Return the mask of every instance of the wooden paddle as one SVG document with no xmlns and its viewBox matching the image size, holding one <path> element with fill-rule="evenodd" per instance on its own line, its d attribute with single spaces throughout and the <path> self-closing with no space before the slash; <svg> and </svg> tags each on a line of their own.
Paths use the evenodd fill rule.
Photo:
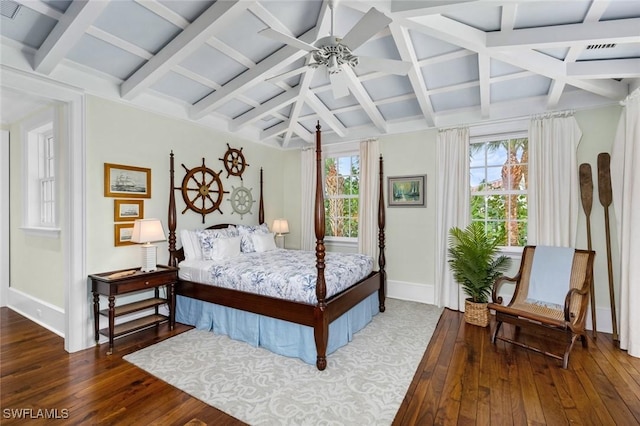
<svg viewBox="0 0 640 426">
<path fill-rule="evenodd" d="M 590 164 L 584 163 L 579 166 L 579 178 L 582 204 L 586 219 L 587 236 L 588 250 L 592 251 L 592 245 L 590 217 L 593 199 L 593 191 L 592 170 Z M 592 323 L 592 331 L 594 339 L 597 338 L 596 318 L 595 299 L 595 289 L 592 270 L 592 278 L 590 288 L 590 299 Z"/>
<path fill-rule="evenodd" d="M 609 221 L 609 207 L 612 202 L 612 193 L 610 171 L 610 155 L 607 153 L 600 153 L 597 158 L 598 170 L 598 181 L 599 199 L 604 208 L 605 220 L 605 229 L 607 256 L 609 287 L 612 320 L 613 338 L 614 344 L 619 345 L 619 341 L 617 327 L 617 320 L 613 276 L 611 250 L 610 224 Z"/>
</svg>

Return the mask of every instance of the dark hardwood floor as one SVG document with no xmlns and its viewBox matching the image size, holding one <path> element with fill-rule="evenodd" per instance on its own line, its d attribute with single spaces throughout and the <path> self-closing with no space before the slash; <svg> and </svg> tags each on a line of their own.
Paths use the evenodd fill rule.
<svg viewBox="0 0 640 426">
<path fill-rule="evenodd" d="M 594 424 L 629 425 L 640 424 L 640 360 L 614 348 L 610 335 L 600 333 L 596 341 L 589 337 L 589 348 L 574 347 L 568 370 L 561 369 L 559 361 L 503 342 L 493 345 L 489 342 L 489 329 L 466 325 L 461 313 L 445 310 L 394 422 L 399 425 L 464 424 Z M 116 340 L 114 355 L 106 356 L 106 345 L 72 354 L 64 352 L 63 339 L 5 307 L 0 309 L 0 424 L 132 424 L 184 425 L 195 419 L 209 425 L 237 425 L 243 423 L 140 370 L 122 359 L 123 355 L 190 329 L 179 324 L 173 332 L 164 325 Z M 530 343 L 544 341 L 549 347 L 558 348 L 558 344 L 548 339 L 531 336 L 523 331 L 519 337 Z M 29 417 L 28 421 L 16 418 L 18 412 Z M 46 415 L 59 417 L 57 421 L 45 420 Z M 507 325 L 506 332 L 514 333 Z"/>
</svg>

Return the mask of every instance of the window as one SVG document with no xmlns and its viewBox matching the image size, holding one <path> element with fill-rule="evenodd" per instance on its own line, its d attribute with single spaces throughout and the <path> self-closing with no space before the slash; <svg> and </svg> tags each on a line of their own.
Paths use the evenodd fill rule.
<svg viewBox="0 0 640 426">
<path fill-rule="evenodd" d="M 353 239 L 358 239 L 359 193 L 360 169 L 359 155 L 352 155 L 344 154 L 340 156 L 325 157 L 325 168 L 324 172 L 325 180 L 325 235 L 329 237 Z"/>
<path fill-rule="evenodd" d="M 24 196 L 23 217 L 23 229 L 44 236 L 57 236 L 59 232 L 57 213 L 57 186 L 56 177 L 57 151 L 55 118 L 57 113 L 51 108 L 26 120 L 22 125 L 22 138 L 24 157 L 24 168 L 23 191 Z"/>
<path fill-rule="evenodd" d="M 40 226 L 47 227 L 55 226 L 56 222 L 55 211 L 55 160 L 54 139 L 52 129 L 39 135 L 38 147 L 39 171 L 39 192 L 40 214 Z"/>
<path fill-rule="evenodd" d="M 499 245 L 508 247 L 515 246 L 524 246 L 527 242 L 527 235 L 528 197 L 527 193 L 528 183 L 528 138 L 526 132 L 522 132 L 507 135 L 478 137 L 472 139 L 470 145 L 470 194 L 471 220 L 483 222 L 487 233 L 500 239 Z"/>
</svg>

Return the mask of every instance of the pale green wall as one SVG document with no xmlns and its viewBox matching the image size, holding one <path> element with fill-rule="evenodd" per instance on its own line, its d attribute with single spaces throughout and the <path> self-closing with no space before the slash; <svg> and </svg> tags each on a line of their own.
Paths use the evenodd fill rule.
<svg viewBox="0 0 640 426">
<path fill-rule="evenodd" d="M 10 128 L 10 268 L 10 287 L 49 304 L 64 309 L 63 254 L 62 246 L 63 242 L 60 237 L 52 238 L 29 235 L 21 229 L 23 217 L 23 183 L 24 155 L 21 126 L 25 121 L 42 112 L 42 109 L 9 126 Z M 61 171 L 66 161 L 64 157 L 66 142 L 63 133 L 57 142 L 57 152 Z M 58 173 L 58 187 L 61 191 L 65 186 L 63 180 L 63 173 Z M 59 205 L 63 206 L 66 195 L 62 191 L 59 195 Z M 62 107 L 57 106 L 59 113 L 62 120 Z M 60 210 L 61 215 L 66 213 Z"/>
<path fill-rule="evenodd" d="M 280 150 L 253 143 L 182 120 L 178 120 L 88 95 L 86 136 L 87 142 L 87 272 L 91 273 L 140 266 L 140 251 L 138 246 L 114 247 L 114 198 L 104 196 L 104 162 L 148 168 L 152 170 L 152 197 L 144 200 L 144 214 L 146 218 L 159 217 L 167 231 L 167 210 L 169 194 L 169 153 L 173 150 L 175 157 L 175 176 L 176 186 L 180 186 L 185 171 L 182 164 L 190 169 L 201 165 L 203 156 L 207 166 L 216 172 L 222 171 L 221 177 L 224 189 L 230 191 L 242 183 L 239 177 L 232 176 L 228 178 L 222 160 L 229 144 L 232 148 L 241 149 L 249 165 L 243 174 L 244 186 L 250 188 L 256 202 L 250 214 L 243 217 L 233 213 L 228 199 L 231 194 L 225 194 L 221 207 L 223 214 L 216 211 L 206 216 L 206 222 L 203 226 L 201 215 L 191 211 L 181 214 L 185 206 L 180 190 L 176 191 L 178 229 L 204 227 L 218 223 L 235 223 L 256 224 L 258 220 L 259 168 L 264 167 L 265 219 L 270 226 L 274 218 L 284 216 L 284 181 L 287 170 L 285 158 L 288 154 Z M 168 260 L 167 242 L 158 243 L 158 261 L 165 264 Z"/>
<path fill-rule="evenodd" d="M 437 130 L 429 130 L 399 135 L 379 137 L 380 149 L 383 156 L 385 177 L 419 174 L 427 174 L 427 191 L 426 208 L 386 208 L 386 254 L 389 285 L 392 291 L 396 283 L 411 284 L 414 291 L 423 292 L 419 286 L 424 286 L 426 293 L 436 285 L 435 245 L 436 235 L 436 174 L 438 169 L 435 156 Z M 595 267 L 596 307 L 609 308 L 608 282 L 603 209 L 598 200 L 597 189 L 597 169 L 596 160 L 598 152 L 610 152 L 620 114 L 622 110 L 618 105 L 602 108 L 576 112 L 575 116 L 583 134 L 578 150 L 577 157 L 579 163 L 591 162 L 594 175 L 594 202 L 591 217 L 593 248 L 597 251 Z M 287 185 L 291 185 L 292 192 L 299 191 L 300 170 L 298 157 L 288 157 L 288 161 L 298 162 L 297 166 L 288 166 Z M 613 207 L 610 212 L 614 270 L 618 273 L 619 256 L 616 247 L 617 243 Z M 579 216 L 577 246 L 586 248 L 586 228 L 584 215 L 581 209 Z M 288 217 L 299 218 L 299 199 L 287 204 Z M 513 262 L 512 272 L 518 271 L 519 259 Z M 293 238 L 288 238 L 287 243 L 292 245 L 296 243 Z"/>
<path fill-rule="evenodd" d="M 594 189 L 592 209 L 590 217 L 592 238 L 592 247 L 596 252 L 594 271 L 594 282 L 596 294 L 596 307 L 610 307 L 607 262 L 607 254 L 605 230 L 604 208 L 599 200 L 598 191 L 598 181 L 597 158 L 599 153 L 606 152 L 610 154 L 622 108 L 617 105 L 612 107 L 576 112 L 575 116 L 582 133 L 582 138 L 578 150 L 577 159 L 579 164 L 584 163 L 589 163 L 592 169 Z M 611 234 L 612 257 L 614 268 L 614 283 L 619 283 L 619 255 L 614 206 L 610 206 L 609 211 Z M 577 246 L 583 248 L 587 248 L 586 217 L 580 204 Z M 619 307 L 619 300 L 615 301 Z"/>
<path fill-rule="evenodd" d="M 435 247 L 436 193 L 435 189 L 436 151 L 435 141 L 437 130 L 424 131 L 380 138 L 380 151 L 384 158 L 385 192 L 385 203 L 387 203 L 387 177 L 392 176 L 417 175 L 426 174 L 426 208 L 414 208 L 386 207 L 386 252 L 388 280 L 417 284 L 434 284 L 435 270 Z"/>
</svg>

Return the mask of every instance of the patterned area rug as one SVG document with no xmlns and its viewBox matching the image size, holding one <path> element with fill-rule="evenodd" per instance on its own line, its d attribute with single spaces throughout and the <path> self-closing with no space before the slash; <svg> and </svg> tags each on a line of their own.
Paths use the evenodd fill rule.
<svg viewBox="0 0 640 426">
<path fill-rule="evenodd" d="M 439 319 L 442 309 L 429 305 L 392 299 L 388 299 L 386 312 L 376 315 L 370 324 L 354 335 L 353 341 L 328 356 L 326 371 L 319 371 L 314 367 L 299 360 L 276 355 L 266 350 L 211 333 L 194 329 L 124 357 L 128 361 L 189 394 L 251 425 L 314 425 L 318 424 L 391 425 Z"/>
</svg>

